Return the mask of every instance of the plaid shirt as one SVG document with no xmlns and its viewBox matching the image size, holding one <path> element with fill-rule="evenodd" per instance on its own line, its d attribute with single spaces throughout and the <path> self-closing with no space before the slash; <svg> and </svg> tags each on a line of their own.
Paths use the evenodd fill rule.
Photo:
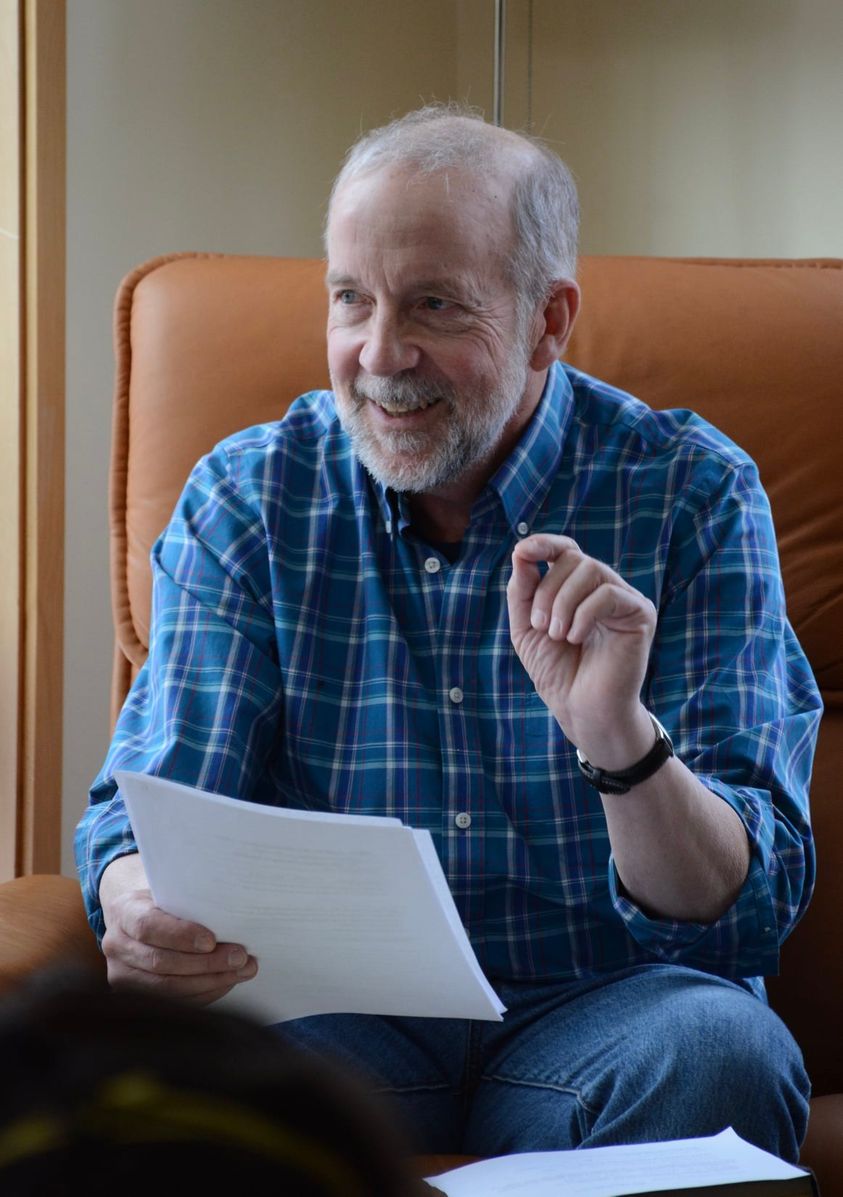
<svg viewBox="0 0 843 1197">
<path fill-rule="evenodd" d="M 153 549 L 154 595 L 150 659 L 133 687 L 77 835 L 77 859 L 92 926 L 104 933 L 97 888 L 106 865 L 135 846 L 113 775 L 115 768 L 154 773 L 235 797 L 298 808 L 392 815 L 431 831 L 455 900 L 481 964 L 491 978 L 567 979 L 647 961 L 680 962 L 735 978 L 775 972 L 779 945 L 804 909 L 814 880 L 806 791 L 821 705 L 809 668 L 787 622 L 774 533 L 754 463 L 721 434 L 689 411 L 656 412 L 623 393 L 562 365 L 552 369 L 539 407 L 518 445 L 478 497 L 455 563 L 414 533 L 405 499 L 373 483 L 356 459 L 326 391 L 297 399 L 284 421 L 233 435 L 195 467 L 169 527 Z M 743 819 L 753 851 L 749 876 L 733 907 L 711 925 L 650 918 L 623 894 L 612 863 L 601 800 L 579 775 L 573 749 L 537 695 L 510 643 L 505 592 L 515 540 L 539 530 L 569 535 L 654 601 L 660 617 L 642 698 L 673 736 L 678 756 Z"/>
</svg>

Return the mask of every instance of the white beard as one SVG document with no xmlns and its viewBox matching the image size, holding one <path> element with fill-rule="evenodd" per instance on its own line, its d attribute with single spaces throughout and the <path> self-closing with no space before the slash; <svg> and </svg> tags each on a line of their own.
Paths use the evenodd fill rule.
<svg viewBox="0 0 843 1197">
<path fill-rule="evenodd" d="M 439 383 L 410 375 L 390 378 L 363 377 L 350 384 L 345 395 L 334 385 L 338 398 L 338 414 L 361 463 L 378 482 L 399 492 L 426 493 L 453 481 L 462 473 L 493 454 L 507 424 L 518 410 L 529 378 L 525 347 L 519 340 L 513 348 L 495 387 L 490 390 L 459 391 L 449 383 Z M 389 411 L 415 410 L 423 401 L 435 401 L 447 410 L 439 414 L 431 431 L 374 428 L 366 409 L 371 400 Z"/>
</svg>

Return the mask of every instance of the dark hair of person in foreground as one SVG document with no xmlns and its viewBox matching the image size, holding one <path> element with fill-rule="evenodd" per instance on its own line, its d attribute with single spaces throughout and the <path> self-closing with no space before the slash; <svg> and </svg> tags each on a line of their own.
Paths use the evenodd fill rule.
<svg viewBox="0 0 843 1197">
<path fill-rule="evenodd" d="M 1 999 L 0 1010 L 0 1190 L 4 1197 L 58 1197 L 68 1195 L 123 1197 L 181 1192 L 312 1197 L 411 1197 L 432 1191 L 411 1176 L 404 1144 L 379 1107 L 355 1082 L 289 1045 L 280 1034 L 230 1014 L 200 1009 L 147 993 L 109 990 L 103 981 L 53 976 L 43 978 Z"/>
</svg>

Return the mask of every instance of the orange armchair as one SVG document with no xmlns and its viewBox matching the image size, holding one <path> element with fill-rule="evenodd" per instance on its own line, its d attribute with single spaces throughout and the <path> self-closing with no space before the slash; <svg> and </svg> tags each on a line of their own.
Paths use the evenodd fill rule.
<svg viewBox="0 0 843 1197">
<path fill-rule="evenodd" d="M 843 950 L 835 930 L 843 905 L 843 642 L 843 405 L 839 397 L 843 367 L 843 261 L 769 261 L 585 258 L 581 265 L 584 306 L 567 357 L 576 365 L 632 392 L 656 407 L 691 407 L 720 427 L 754 456 L 769 494 L 776 525 L 791 619 L 810 660 L 826 703 L 812 792 L 819 856 L 819 880 L 813 905 L 782 953 L 782 973 L 769 981 L 770 998 L 801 1044 L 815 1090 L 803 1160 L 816 1171 L 825 1197 L 843 1197 Z M 326 310 L 320 261 L 184 254 L 157 259 L 130 273 L 119 291 L 116 310 L 117 375 L 111 497 L 112 585 L 116 640 L 113 685 L 114 715 L 147 654 L 150 600 L 149 547 L 166 522 L 191 465 L 220 438 L 246 425 L 279 418 L 295 395 L 327 384 L 323 329 Z M 0 985 L 8 983 L 61 953 L 97 960 L 74 882 L 55 878 L 28 878 L 0 886 Z"/>
</svg>

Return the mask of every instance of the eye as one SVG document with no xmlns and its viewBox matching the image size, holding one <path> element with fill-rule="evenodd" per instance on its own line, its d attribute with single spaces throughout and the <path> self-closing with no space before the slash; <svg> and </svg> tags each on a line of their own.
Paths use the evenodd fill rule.
<svg viewBox="0 0 843 1197">
<path fill-rule="evenodd" d="M 336 296 L 337 301 L 341 304 L 346 305 L 350 305 L 358 302 L 359 296 L 357 292 L 352 289 L 346 288 L 339 291 Z"/>
<path fill-rule="evenodd" d="M 439 312 L 447 310 L 454 305 L 449 301 L 436 296 L 425 296 L 421 301 L 421 305 L 425 310 L 433 312 Z"/>
</svg>

